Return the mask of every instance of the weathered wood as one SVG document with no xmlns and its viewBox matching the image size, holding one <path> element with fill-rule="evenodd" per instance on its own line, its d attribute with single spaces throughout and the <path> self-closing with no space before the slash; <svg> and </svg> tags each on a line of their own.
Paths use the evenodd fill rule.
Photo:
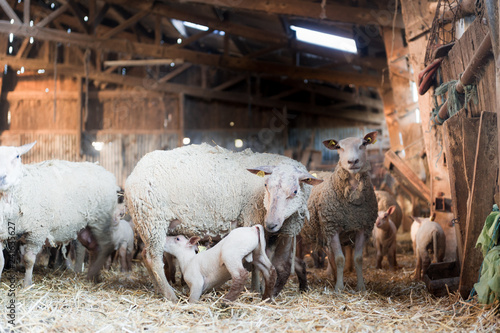
<svg viewBox="0 0 500 333">
<path fill-rule="evenodd" d="M 29 24 L 30 22 L 30 7 L 31 1 L 29 0 L 24 0 L 23 18 L 23 23 L 25 24 Z"/>
<path fill-rule="evenodd" d="M 6 0 L 0 0 L 0 5 L 3 10 L 11 20 L 13 20 L 15 24 L 22 24 L 22 22 L 15 12 L 14 11 L 10 6 Z"/>
<path fill-rule="evenodd" d="M 125 67 L 144 66 L 165 65 L 169 65 L 174 62 L 176 65 L 184 64 L 182 59 L 139 59 L 137 60 L 108 60 L 103 63 L 105 67 Z"/>
<path fill-rule="evenodd" d="M 346 6 L 328 2 L 322 7 L 321 3 L 314 3 L 298 0 L 276 1 L 261 0 L 243 1 L 224 2 L 219 0 L 183 0 L 187 2 L 201 3 L 218 7 L 229 7 L 233 10 L 241 10 L 256 11 L 274 14 L 289 15 L 308 18 L 319 19 L 363 25 L 368 25 L 377 24 L 381 26 L 392 26 L 393 22 L 393 13 L 387 10 L 376 10 L 360 7 Z M 399 28 L 404 28 L 401 18 L 397 18 L 394 22 L 395 26 Z"/>
<path fill-rule="evenodd" d="M 184 114 L 185 100 L 185 96 L 182 92 L 178 95 L 178 99 L 179 107 L 178 106 L 179 114 L 179 119 L 178 140 L 178 147 L 182 147 L 183 146 L 184 132 L 185 123 Z"/>
<path fill-rule="evenodd" d="M 338 71 L 306 67 L 298 67 L 262 61 L 254 61 L 250 59 L 237 58 L 199 52 L 183 49 L 172 50 L 164 46 L 142 43 L 136 43 L 125 40 L 118 40 L 112 39 L 108 40 L 96 39 L 88 35 L 77 33 L 69 34 L 61 30 L 13 25 L 8 22 L 0 21 L 0 32 L 8 33 L 12 32 L 21 36 L 37 36 L 37 39 L 54 41 L 76 45 L 87 48 L 106 50 L 120 53 L 128 49 L 130 54 L 161 58 L 182 58 L 187 62 L 225 68 L 284 76 L 296 79 L 312 79 L 347 85 L 352 84 L 362 87 L 377 87 L 380 83 L 380 79 L 377 75 L 363 74 L 353 71 Z"/>
<path fill-rule="evenodd" d="M 423 200 L 429 203 L 431 202 L 431 195 L 430 190 L 418 177 L 405 163 L 404 161 L 391 150 L 389 150 L 385 155 L 384 165 L 391 173 L 401 183 L 407 188 L 415 195 L 419 197 Z"/>
<path fill-rule="evenodd" d="M 151 9 L 146 9 L 139 12 L 128 19 L 116 27 L 102 35 L 100 38 L 105 39 L 111 38 L 120 32 L 124 30 L 137 23 L 138 21 L 147 16 L 151 13 Z"/>
<path fill-rule="evenodd" d="M 67 2 L 60 7 L 48 15 L 46 16 L 39 22 L 34 26 L 38 27 L 44 27 L 61 15 L 69 8 L 69 4 Z"/>
<path fill-rule="evenodd" d="M 183 65 L 176 68 L 172 71 L 162 77 L 157 81 L 160 83 L 162 83 L 167 82 L 180 74 L 188 69 L 192 67 L 192 64 L 188 63 L 183 64 Z"/>
<path fill-rule="evenodd" d="M 483 228 L 485 220 L 488 215 L 491 211 L 494 199 L 498 166 L 498 142 L 497 119 L 496 113 L 484 111 L 481 115 L 477 148 L 474 171 L 473 184 L 467 211 L 466 232 L 463 254 L 463 264 L 461 269 L 459 290 L 463 298 L 467 298 L 473 286 L 477 282 L 479 275 L 479 271 L 483 258 L 481 251 L 475 248 L 476 241 Z"/>
<path fill-rule="evenodd" d="M 243 74 L 235 77 L 213 88 L 212 89 L 216 91 L 221 91 L 226 89 L 246 79 L 248 76 L 247 74 Z"/>
<path fill-rule="evenodd" d="M 81 11 L 77 3 L 73 0 L 66 0 L 69 5 L 69 7 L 73 13 L 76 18 L 76 20 L 78 24 L 83 31 L 88 34 L 90 30 L 88 25 L 86 23 L 83 18 L 84 16 L 83 12 Z"/>
<path fill-rule="evenodd" d="M 460 266 L 462 266 L 463 260 L 463 243 L 465 239 L 465 228 L 467 217 L 467 204 L 472 184 L 468 183 L 467 178 L 468 170 L 472 170 L 474 166 L 474 158 L 475 156 L 479 122 L 466 117 L 465 110 L 461 110 L 459 113 L 445 121 L 443 125 L 443 131 L 444 147 L 447 158 L 447 164 L 449 175 L 451 189 L 452 209 L 454 215 L 457 222 L 454 227 L 457 240 L 457 249 Z M 465 155 L 472 156 L 472 161 L 468 158 L 464 158 Z"/>
</svg>

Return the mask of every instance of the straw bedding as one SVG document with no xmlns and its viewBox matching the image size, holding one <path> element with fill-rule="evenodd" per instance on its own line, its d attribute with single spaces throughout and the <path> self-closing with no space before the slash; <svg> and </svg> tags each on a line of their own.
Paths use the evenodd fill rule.
<svg viewBox="0 0 500 333">
<path fill-rule="evenodd" d="M 334 283 L 323 269 L 310 269 L 310 292 L 299 294 L 296 279 L 290 279 L 282 293 L 271 303 L 262 302 L 256 293 L 245 292 L 236 302 L 226 305 L 220 300 L 230 287 L 226 283 L 221 290 L 210 292 L 202 296 L 201 303 L 194 305 L 187 304 L 188 287 L 175 286 L 181 299 L 175 305 L 155 295 L 151 281 L 141 263 L 135 262 L 131 276 L 118 272 L 117 268 L 103 274 L 104 282 L 100 284 L 93 284 L 86 281 L 83 276 L 68 272 L 40 269 L 34 274 L 35 284 L 27 290 L 17 289 L 17 324 L 14 331 L 45 332 L 90 331 L 94 332 L 183 331 L 227 332 L 235 330 L 243 332 L 263 331 L 268 332 L 338 331 L 349 332 L 495 332 L 500 330 L 500 320 L 498 304 L 491 306 L 478 305 L 475 301 L 465 302 L 456 293 L 442 298 L 435 298 L 428 293 L 423 283 L 411 281 L 414 263 L 412 253 L 398 254 L 398 261 L 401 268 L 396 274 L 386 270 L 375 270 L 375 259 L 373 254 L 365 258 L 364 264 L 367 268 L 364 273 L 368 291 L 364 294 L 352 291 L 356 284 L 355 274 L 347 274 L 346 279 L 347 291 L 341 294 L 334 293 Z M 4 310 L 8 300 L 6 278 L 15 274 L 18 281 L 22 279 L 22 274 L 8 271 L 0 286 L 0 302 Z M 0 316 L 0 332 L 7 331 L 7 320 L 2 309 Z"/>
</svg>

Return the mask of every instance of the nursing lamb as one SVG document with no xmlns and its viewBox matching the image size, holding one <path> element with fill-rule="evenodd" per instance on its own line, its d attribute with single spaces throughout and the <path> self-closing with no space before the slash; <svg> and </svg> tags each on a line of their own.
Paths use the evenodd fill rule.
<svg viewBox="0 0 500 333">
<path fill-rule="evenodd" d="M 2 249 L 4 241 L 24 235 L 26 250 L 24 257 L 26 268 L 24 286 L 32 285 L 32 272 L 36 256 L 45 244 L 54 246 L 58 243 L 65 243 L 77 238 L 77 233 L 86 227 L 91 231 L 99 246 L 97 258 L 88 271 L 88 279 L 95 279 L 113 247 L 109 236 L 111 217 L 117 201 L 117 187 L 114 175 L 97 165 L 87 162 L 79 163 L 55 160 L 29 165 L 22 165 L 20 157 L 31 149 L 35 143 L 31 143 L 20 147 L 0 147 L 0 242 Z M 2 251 L 0 251 L 0 275 L 3 269 L 4 261 Z"/>
<path fill-rule="evenodd" d="M 357 290 L 365 290 L 362 272 L 362 251 L 366 240 L 371 234 L 378 211 L 376 198 L 369 174 L 370 166 L 366 156 L 366 145 L 375 143 L 377 132 L 373 132 L 366 135 L 363 139 L 351 137 L 340 141 L 332 140 L 327 140 L 322 143 L 329 149 L 337 150 L 339 155 L 339 161 L 333 173 L 321 184 L 313 188 L 308 203 L 310 217 L 305 223 L 301 234 L 318 247 L 323 247 L 327 248 L 331 265 L 337 268 L 337 279 L 335 288 L 336 292 L 344 288 L 343 277 L 345 258 L 342 252 L 342 246 L 354 243 L 354 262 L 357 275 Z M 300 281 L 302 286 L 308 283 Z"/>
<path fill-rule="evenodd" d="M 292 264 L 293 239 L 302 229 L 304 218 L 308 216 L 307 201 L 312 185 L 322 182 L 309 174 L 303 165 L 296 161 L 280 155 L 253 153 L 248 149 L 242 152 L 235 153 L 222 148 L 203 144 L 186 146 L 169 151 L 157 151 L 149 153 L 142 158 L 126 181 L 125 189 L 127 206 L 136 225 L 136 229 L 145 243 L 143 258 L 157 290 L 170 300 L 175 301 L 176 297 L 165 276 L 162 257 L 166 234 L 219 238 L 237 227 L 261 224 L 265 226 L 268 249 L 277 273 L 277 280 L 273 294 L 279 293 L 289 277 Z"/>
</svg>

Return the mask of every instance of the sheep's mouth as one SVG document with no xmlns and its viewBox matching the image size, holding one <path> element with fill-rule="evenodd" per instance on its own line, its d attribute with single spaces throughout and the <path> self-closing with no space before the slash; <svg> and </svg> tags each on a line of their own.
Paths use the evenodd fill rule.
<svg viewBox="0 0 500 333">
<path fill-rule="evenodd" d="M 362 168 L 355 166 L 351 167 L 350 166 L 349 170 L 354 171 L 358 171 Z"/>
</svg>

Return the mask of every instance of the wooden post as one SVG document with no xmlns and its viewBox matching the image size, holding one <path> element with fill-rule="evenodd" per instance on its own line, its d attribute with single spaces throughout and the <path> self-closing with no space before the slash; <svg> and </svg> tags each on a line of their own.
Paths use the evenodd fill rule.
<svg viewBox="0 0 500 333">
<path fill-rule="evenodd" d="M 474 284 L 478 279 L 480 266 L 483 260 L 483 256 L 479 249 L 475 248 L 476 241 L 484 225 L 485 219 L 491 211 L 494 201 L 498 164 L 498 141 L 497 118 L 496 113 L 483 111 L 481 115 L 474 170 L 472 189 L 469 198 L 467 213 L 466 229 L 466 233 L 463 252 L 463 264 L 461 268 L 459 290 L 463 298 L 467 298 Z"/>
<path fill-rule="evenodd" d="M 457 252 L 461 268 L 463 263 L 463 243 L 465 239 L 465 229 L 467 217 L 467 205 L 472 186 L 472 178 L 478 133 L 479 119 L 466 118 L 465 110 L 461 110 L 458 114 L 450 118 L 444 122 L 443 127 L 444 146 L 447 159 L 447 165 L 450 179 L 452 206 L 452 210 L 457 222 L 454 227 L 457 240 Z M 472 160 L 469 159 L 472 155 Z"/>
<path fill-rule="evenodd" d="M 77 91 L 78 89 L 77 100 L 77 112 L 76 141 L 76 145 L 77 149 L 75 153 L 75 161 L 80 161 L 81 157 L 81 142 L 83 127 L 84 127 L 83 120 L 82 112 L 83 102 L 82 93 L 83 95 L 83 87 L 84 87 L 82 78 L 78 78 Z M 88 94 L 88 92 L 85 93 Z"/>
<path fill-rule="evenodd" d="M 184 132 L 184 112 L 185 100 L 185 96 L 183 93 L 179 93 L 181 94 L 178 94 L 179 102 L 178 100 L 179 109 L 179 113 L 178 111 L 179 117 L 178 140 L 178 147 L 182 147 L 183 146 Z"/>
</svg>

